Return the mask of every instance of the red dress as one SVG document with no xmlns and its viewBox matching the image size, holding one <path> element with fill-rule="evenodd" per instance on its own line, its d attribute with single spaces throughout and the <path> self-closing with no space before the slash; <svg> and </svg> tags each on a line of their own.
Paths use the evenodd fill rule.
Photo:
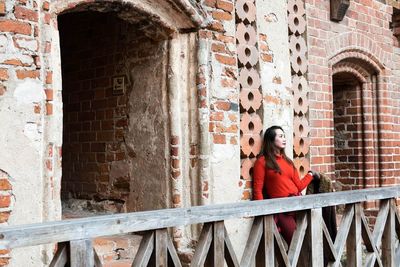
<svg viewBox="0 0 400 267">
<path fill-rule="evenodd" d="M 275 198 L 292 196 L 297 195 L 305 188 L 306 188 L 313 178 L 311 174 L 304 175 L 304 179 L 300 180 L 297 170 L 281 156 L 277 154 L 276 161 L 279 166 L 281 170 L 281 174 L 272 169 L 266 168 L 264 155 L 256 160 L 253 170 L 253 199 L 258 200 L 263 200 L 263 188 L 270 198 Z"/>
<path fill-rule="evenodd" d="M 276 161 L 281 170 L 281 174 L 272 169 L 266 167 L 266 163 L 264 155 L 256 160 L 253 170 L 253 198 L 256 200 L 263 200 L 263 188 L 270 199 L 271 198 L 275 198 L 293 196 L 299 195 L 300 193 L 313 179 L 312 175 L 308 173 L 301 181 L 300 179 L 297 170 L 281 156 L 276 156 Z M 294 211 L 289 213 L 276 214 L 274 217 L 279 230 L 288 244 L 290 244 L 293 234 L 296 228 L 296 220 Z"/>
</svg>

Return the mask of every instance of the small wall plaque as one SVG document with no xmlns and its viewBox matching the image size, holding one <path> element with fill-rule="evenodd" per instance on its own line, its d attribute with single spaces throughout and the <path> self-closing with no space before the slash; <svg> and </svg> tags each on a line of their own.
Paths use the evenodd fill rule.
<svg viewBox="0 0 400 267">
<path fill-rule="evenodd" d="M 121 95 L 125 93 L 125 89 L 126 83 L 125 85 L 126 78 L 123 74 L 122 76 L 114 76 L 113 79 L 113 94 L 116 95 Z"/>
<path fill-rule="evenodd" d="M 332 21 L 334 21 L 338 22 L 342 20 L 343 20 L 344 17 L 350 4 L 350 1 L 348 0 L 331 0 L 330 3 L 330 13 L 331 11 L 330 17 Z"/>
</svg>

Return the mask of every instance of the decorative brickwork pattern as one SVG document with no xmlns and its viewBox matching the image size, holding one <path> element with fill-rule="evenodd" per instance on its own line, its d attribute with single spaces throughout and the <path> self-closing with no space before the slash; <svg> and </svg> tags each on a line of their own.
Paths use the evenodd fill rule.
<svg viewBox="0 0 400 267">
<path fill-rule="evenodd" d="M 294 123 L 293 127 L 294 131 L 294 137 L 293 141 L 294 149 L 294 162 L 302 177 L 310 168 L 309 159 L 309 154 L 310 142 L 309 138 L 310 130 L 308 119 L 308 110 L 309 106 L 308 99 L 309 88 L 306 78 L 308 68 L 307 57 L 307 48 L 305 30 L 306 32 L 306 21 L 304 4 L 303 0 L 288 0 L 288 14 L 289 42 L 290 58 L 292 73 L 292 86 L 294 113 Z"/>
<path fill-rule="evenodd" d="M 236 2 L 236 35 L 237 51 L 239 74 L 241 118 L 240 123 L 240 132 L 241 138 L 240 142 L 241 148 L 241 183 L 245 183 L 242 199 L 249 199 L 251 195 L 251 170 L 254 162 L 261 149 L 262 141 L 261 135 L 263 127 L 262 120 L 260 116 L 262 100 L 261 87 L 261 82 L 258 63 L 259 61 L 259 55 L 256 20 L 256 8 L 254 0 L 240 0 Z"/>
</svg>

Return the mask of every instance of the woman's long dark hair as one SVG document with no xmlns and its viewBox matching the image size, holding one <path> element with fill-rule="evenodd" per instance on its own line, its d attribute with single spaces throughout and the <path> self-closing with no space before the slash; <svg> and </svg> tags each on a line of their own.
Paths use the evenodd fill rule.
<svg viewBox="0 0 400 267">
<path fill-rule="evenodd" d="M 281 129 L 284 133 L 284 130 L 279 126 L 271 126 L 265 131 L 264 135 L 262 153 L 266 161 L 266 167 L 272 169 L 281 174 L 281 170 L 275 159 L 275 147 L 274 143 L 276 136 L 277 135 L 276 130 Z M 280 154 L 281 152 L 281 156 L 295 168 L 292 160 L 286 156 L 285 151 L 284 149 L 281 149 Z"/>
</svg>

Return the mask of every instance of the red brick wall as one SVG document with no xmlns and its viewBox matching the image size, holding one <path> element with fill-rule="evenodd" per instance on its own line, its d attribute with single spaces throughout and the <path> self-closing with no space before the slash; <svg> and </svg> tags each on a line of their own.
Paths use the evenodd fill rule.
<svg viewBox="0 0 400 267">
<path fill-rule="evenodd" d="M 150 92 L 146 80 L 142 81 L 131 73 L 135 70 L 140 74 L 141 64 L 150 65 L 151 58 L 158 53 L 160 43 L 151 40 L 142 33 L 137 31 L 138 26 L 129 24 L 121 20 L 111 13 L 86 12 L 63 15 L 59 17 L 60 38 L 62 53 L 64 119 L 62 192 L 65 198 L 68 194 L 81 198 L 110 198 L 127 200 L 131 189 L 130 184 L 141 175 L 145 178 L 147 173 L 151 173 L 150 169 L 161 169 L 161 174 L 166 167 L 162 164 L 151 167 L 145 162 L 157 161 L 164 161 L 165 147 L 163 143 L 165 122 L 160 115 L 159 121 L 146 120 L 147 108 L 156 116 L 161 114 L 159 102 L 145 98 L 151 93 L 154 99 L 162 99 L 160 87 Z M 146 149 L 134 151 L 136 143 L 127 145 L 128 140 L 136 137 L 144 139 L 137 142 L 147 145 L 154 138 L 161 138 L 159 151 L 149 153 Z M 124 75 L 127 88 L 125 94 L 115 95 L 112 90 L 112 78 L 116 75 Z M 143 129 L 154 127 L 159 129 L 145 134 Z M 147 161 L 133 167 L 146 153 L 143 157 Z M 153 70 L 152 76 L 162 75 Z M 129 126 L 129 119 L 136 121 Z M 144 91 L 142 96 L 134 92 Z M 158 174 L 152 179 L 160 179 Z M 132 89 L 132 84 L 139 88 Z"/>
<path fill-rule="evenodd" d="M 12 187 L 10 183 L 10 178 L 6 173 L 1 170 L 0 171 L 0 225 L 2 225 L 6 224 L 8 220 L 12 210 Z M 9 250 L 0 250 L 0 266 L 5 266 L 8 264 L 9 260 Z"/>
<path fill-rule="evenodd" d="M 234 28 L 235 26 L 235 9 L 233 0 L 202 0 L 202 6 L 209 16 L 211 22 L 207 28 L 199 30 L 199 43 L 205 45 L 199 49 L 206 49 L 211 48 L 209 62 L 199 62 L 199 68 L 197 78 L 197 84 L 199 99 L 199 104 L 200 112 L 204 111 L 209 114 L 206 127 L 210 135 L 210 145 L 214 144 L 239 145 L 238 135 L 240 122 L 239 113 L 239 98 L 237 90 L 238 86 L 237 78 L 238 78 L 236 51 L 236 41 Z M 209 177 L 205 176 L 201 180 L 202 195 L 203 203 L 207 203 L 210 196 L 210 192 Z M 238 186 L 242 186 L 242 180 Z"/>
<path fill-rule="evenodd" d="M 343 184 L 342 190 L 357 189 L 364 184 L 362 179 L 359 179 L 363 177 L 363 156 L 362 127 L 362 107 L 360 90 L 359 85 L 342 85 L 333 87 L 334 126 L 335 136 L 334 140 L 335 142 L 335 176 L 337 181 Z"/>
<path fill-rule="evenodd" d="M 338 23 L 330 21 L 329 13 L 330 1 L 306 0 L 307 19 L 309 71 L 308 77 L 311 93 L 309 94 L 310 102 L 311 148 L 311 164 L 314 169 L 332 174 L 334 173 L 335 167 L 333 128 L 333 118 L 332 68 L 334 64 L 347 58 L 352 58 L 352 62 L 368 69 L 377 68 L 371 72 L 377 72 L 380 78 L 379 85 L 371 105 L 363 112 L 373 114 L 372 108 L 379 108 L 376 131 L 379 131 L 378 142 L 374 145 L 376 149 L 373 156 L 380 162 L 380 183 L 387 185 L 395 183 L 395 177 L 400 175 L 399 171 L 394 169 L 394 159 L 398 157 L 398 153 L 394 148 L 395 136 L 399 134 L 396 116 L 399 107 L 393 99 L 398 92 L 398 86 L 392 86 L 391 82 L 394 78 L 392 74 L 393 62 L 393 34 L 389 27 L 392 11 L 392 7 L 375 0 L 360 0 L 350 1 L 350 6 L 343 21 Z M 371 125 L 366 125 L 367 129 L 373 129 L 372 120 Z M 377 154 L 378 150 L 381 154 L 379 159 Z"/>
</svg>

